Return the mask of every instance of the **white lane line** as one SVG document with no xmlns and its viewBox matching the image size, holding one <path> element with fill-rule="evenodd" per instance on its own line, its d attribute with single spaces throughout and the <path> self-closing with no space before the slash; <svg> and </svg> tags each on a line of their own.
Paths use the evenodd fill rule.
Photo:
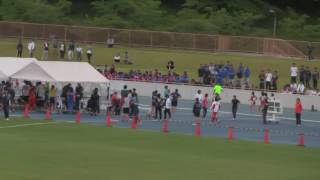
<svg viewBox="0 0 320 180">
<path fill-rule="evenodd" d="M 236 114 L 239 115 L 240 115 L 252 117 L 261 117 L 261 115 L 255 114 L 239 113 Z M 276 118 L 287 120 L 291 120 L 294 121 L 297 119 L 289 117 L 280 116 Z M 138 105 L 143 106 L 139 108 L 145 110 L 149 110 L 150 109 L 150 105 L 140 104 Z M 320 123 L 320 121 L 307 119 L 302 119 L 302 121 L 307 122 Z M 179 107 L 176 109 L 181 110 L 190 111 L 193 109 L 189 108 L 185 108 L 181 107 L 179 109 Z M 219 111 L 220 113 L 225 114 L 232 114 L 232 112 L 224 111 Z M 209 109 L 208 112 L 211 112 Z"/>
<path fill-rule="evenodd" d="M 52 124 L 56 124 L 60 122 L 47 122 L 45 123 L 35 123 L 21 124 L 14 125 L 8 126 L 3 126 L 1 127 L 0 125 L 0 129 L 15 128 L 21 127 L 34 126 L 47 125 Z"/>
</svg>

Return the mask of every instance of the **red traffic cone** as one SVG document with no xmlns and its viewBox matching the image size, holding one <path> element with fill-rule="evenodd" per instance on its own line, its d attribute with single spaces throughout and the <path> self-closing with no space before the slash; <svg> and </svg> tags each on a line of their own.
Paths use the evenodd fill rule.
<svg viewBox="0 0 320 180">
<path fill-rule="evenodd" d="M 24 112 L 23 113 L 23 117 L 26 118 L 30 118 L 29 113 L 29 104 L 25 104 Z"/>
<path fill-rule="evenodd" d="M 51 108 L 49 106 L 45 114 L 45 120 L 51 120 L 52 118 Z"/>
<path fill-rule="evenodd" d="M 228 138 L 229 142 L 232 142 L 233 138 L 233 127 L 229 127 L 228 130 Z"/>
<path fill-rule="evenodd" d="M 264 129 L 264 144 L 269 144 L 269 140 L 268 129 Z"/>
<path fill-rule="evenodd" d="M 80 111 L 79 109 L 76 113 L 75 120 L 77 124 L 80 124 Z"/>
<path fill-rule="evenodd" d="M 164 133 L 168 133 L 169 132 L 168 127 L 169 125 L 167 124 L 169 124 L 167 119 L 164 119 L 162 125 L 162 132 Z"/>
<path fill-rule="evenodd" d="M 137 127 L 137 120 L 136 116 L 133 116 L 131 127 L 132 129 L 136 129 Z"/>
<path fill-rule="evenodd" d="M 299 134 L 299 137 L 298 146 L 303 147 L 305 147 L 304 140 L 304 134 L 302 133 L 303 134 Z"/>
<path fill-rule="evenodd" d="M 107 112 L 106 125 L 107 127 L 111 127 L 112 125 L 111 119 L 109 111 Z"/>
<path fill-rule="evenodd" d="M 199 119 L 196 119 L 195 128 L 195 136 L 197 137 L 201 137 L 201 124 Z"/>
</svg>

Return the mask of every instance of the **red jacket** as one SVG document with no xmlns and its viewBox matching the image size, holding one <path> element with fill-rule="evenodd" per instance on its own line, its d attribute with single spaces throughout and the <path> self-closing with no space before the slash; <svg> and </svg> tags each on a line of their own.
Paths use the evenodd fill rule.
<svg viewBox="0 0 320 180">
<path fill-rule="evenodd" d="M 301 113 L 302 111 L 302 104 L 300 103 L 296 103 L 295 108 L 295 113 Z"/>
</svg>

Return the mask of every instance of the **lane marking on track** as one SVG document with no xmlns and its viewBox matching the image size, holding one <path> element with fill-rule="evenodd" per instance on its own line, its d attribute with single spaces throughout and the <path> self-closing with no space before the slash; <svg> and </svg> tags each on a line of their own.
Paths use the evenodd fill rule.
<svg viewBox="0 0 320 180">
<path fill-rule="evenodd" d="M 239 113 L 236 114 L 239 115 L 253 117 L 261 117 L 261 115 L 255 114 Z M 296 119 L 294 118 L 282 116 L 278 116 L 277 118 L 285 120 L 290 120 L 295 121 Z M 145 110 L 149 110 L 150 109 L 150 105 L 140 104 L 138 105 L 143 106 L 139 108 Z M 320 121 L 307 119 L 302 119 L 302 121 L 307 122 L 320 123 Z M 179 109 L 179 107 L 176 109 L 181 110 L 190 111 L 190 113 L 192 109 L 190 108 L 186 108 L 180 107 Z M 219 111 L 219 113 L 226 114 L 232 114 L 232 112 L 224 111 Z M 208 112 L 211 112 L 209 109 Z"/>
<path fill-rule="evenodd" d="M 43 125 L 56 124 L 60 122 L 47 122 L 45 123 L 35 123 L 21 124 L 6 126 L 0 126 L 0 129 L 15 128 L 21 127 L 34 126 L 39 126 Z"/>
</svg>

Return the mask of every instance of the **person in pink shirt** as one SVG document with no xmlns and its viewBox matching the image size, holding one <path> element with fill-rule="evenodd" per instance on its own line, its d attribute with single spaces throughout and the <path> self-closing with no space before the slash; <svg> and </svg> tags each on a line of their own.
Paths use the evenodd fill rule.
<svg viewBox="0 0 320 180">
<path fill-rule="evenodd" d="M 201 104 L 203 112 L 202 110 L 203 113 L 202 116 L 203 119 L 207 118 L 206 117 L 208 106 L 208 94 L 205 94 L 204 99 L 203 97 Z"/>
</svg>

